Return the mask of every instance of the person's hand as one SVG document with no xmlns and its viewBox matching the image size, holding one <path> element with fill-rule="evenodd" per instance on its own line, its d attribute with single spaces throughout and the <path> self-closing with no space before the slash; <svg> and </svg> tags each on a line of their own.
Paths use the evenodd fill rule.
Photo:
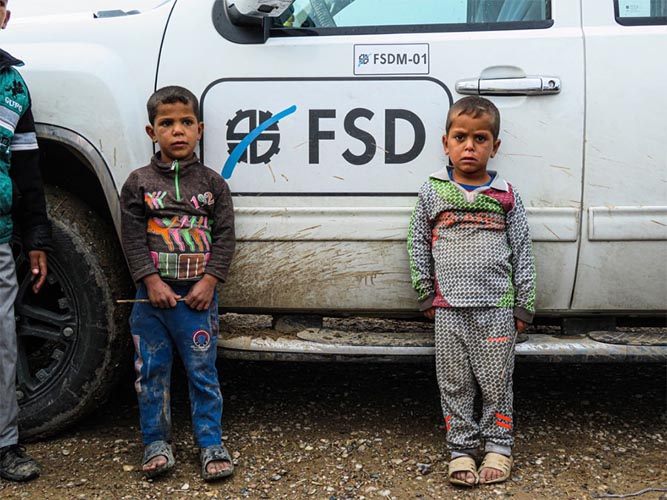
<svg viewBox="0 0 667 500">
<path fill-rule="evenodd" d="M 424 316 L 428 319 L 430 320 L 434 320 L 435 316 L 436 308 L 434 307 L 432 307 L 424 311 L 423 312 Z"/>
<path fill-rule="evenodd" d="M 158 274 L 151 274 L 142 279 L 146 287 L 149 300 L 154 307 L 165 309 L 166 308 L 174 308 L 177 304 L 177 300 L 181 298 L 181 296 L 175 293 L 172 288 L 161 279 Z"/>
<path fill-rule="evenodd" d="M 41 250 L 29 250 L 29 256 L 31 272 L 31 280 L 33 283 L 32 289 L 34 293 L 38 293 L 46 279 L 47 273 L 47 256 L 45 252 Z"/>
<path fill-rule="evenodd" d="M 218 279 L 213 276 L 205 273 L 202 278 L 191 288 L 184 300 L 187 305 L 191 308 L 199 311 L 203 311 L 209 308 L 218 282 Z"/>
<path fill-rule="evenodd" d="M 524 332 L 528 326 L 528 323 L 520 319 L 515 317 L 515 322 L 517 333 L 518 334 L 520 334 Z"/>
</svg>

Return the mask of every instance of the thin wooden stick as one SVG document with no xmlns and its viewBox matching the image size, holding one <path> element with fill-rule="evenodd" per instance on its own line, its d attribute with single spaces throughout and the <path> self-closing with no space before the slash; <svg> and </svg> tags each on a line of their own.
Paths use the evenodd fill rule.
<svg viewBox="0 0 667 500">
<path fill-rule="evenodd" d="M 115 302 L 118 304 L 124 304 L 143 303 L 150 303 L 150 299 L 117 299 Z M 177 302 L 181 302 L 185 300 L 185 298 L 179 298 L 181 299 L 177 299 L 176 298 Z"/>
</svg>

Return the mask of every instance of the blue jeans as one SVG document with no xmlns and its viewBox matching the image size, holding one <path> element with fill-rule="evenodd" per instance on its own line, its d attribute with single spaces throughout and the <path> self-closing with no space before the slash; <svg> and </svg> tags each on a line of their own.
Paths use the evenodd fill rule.
<svg viewBox="0 0 667 500">
<path fill-rule="evenodd" d="M 216 293 L 209 309 L 201 312 L 190 308 L 183 302 L 178 302 L 176 307 L 168 309 L 155 308 L 149 303 L 135 303 L 130 319 L 130 326 L 135 348 L 135 370 L 137 375 L 135 386 L 138 396 L 143 444 L 160 440 L 171 441 L 170 383 L 174 350 L 178 353 L 183 363 L 188 380 L 193 428 L 197 444 L 201 448 L 220 444 L 222 435 L 221 422 L 223 404 L 216 367 L 218 320 L 218 306 Z M 190 286 L 171 286 L 175 292 L 185 298 Z M 142 284 L 135 295 L 138 300 L 147 298 L 146 287 Z"/>
</svg>

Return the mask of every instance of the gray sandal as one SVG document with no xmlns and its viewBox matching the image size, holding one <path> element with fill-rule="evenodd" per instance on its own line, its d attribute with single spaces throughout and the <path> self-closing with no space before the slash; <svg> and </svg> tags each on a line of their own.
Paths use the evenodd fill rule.
<svg viewBox="0 0 667 500">
<path fill-rule="evenodd" d="M 147 478 L 154 478 L 165 474 L 175 467 L 175 461 L 171 445 L 164 441 L 155 441 L 145 446 L 142 465 L 146 465 L 151 460 L 159 456 L 163 456 L 167 459 L 166 463 L 153 469 L 143 470 L 143 472 Z"/>
<path fill-rule="evenodd" d="M 201 473 L 202 478 L 206 481 L 211 481 L 224 478 L 232 475 L 234 470 L 234 466 L 228 451 L 224 445 L 221 444 L 200 449 Z M 231 467 L 218 472 L 209 473 L 207 470 L 207 465 L 214 461 L 225 461 L 229 463 Z"/>
</svg>

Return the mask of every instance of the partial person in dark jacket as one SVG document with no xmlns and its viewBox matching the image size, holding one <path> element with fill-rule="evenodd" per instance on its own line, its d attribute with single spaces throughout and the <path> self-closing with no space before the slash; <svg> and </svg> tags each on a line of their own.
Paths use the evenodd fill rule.
<svg viewBox="0 0 667 500">
<path fill-rule="evenodd" d="M 171 446 L 170 381 L 173 353 L 177 352 L 183 362 L 189 382 L 194 435 L 200 450 L 202 477 L 207 481 L 232 475 L 233 465 L 228 452 L 222 443 L 222 400 L 216 368 L 218 317 L 216 285 L 225 281 L 235 248 L 234 217 L 229 187 L 219 174 L 201 164 L 193 151 L 203 132 L 203 123 L 198 120 L 198 100 L 189 90 L 172 85 L 156 91 L 147 104 L 150 125 L 146 127 L 147 134 L 161 147 L 150 164 L 131 173 L 121 190 L 122 240 L 133 278 L 140 284 L 136 298 L 149 300 L 134 304 L 130 324 L 135 347 L 136 390 L 138 395 L 144 452 L 143 469 L 148 478 L 167 473 L 175 464 Z"/>
<path fill-rule="evenodd" d="M 0 49 L 0 166 L 0 477 L 15 481 L 26 481 L 37 477 L 40 472 L 39 466 L 18 443 L 18 404 L 16 398 L 17 343 L 14 304 L 18 289 L 14 259 L 9 243 L 16 225 L 21 227 L 24 250 L 28 253 L 33 284 L 32 289 L 36 294 L 45 282 L 47 271 L 46 251 L 50 249 L 50 226 L 47 218 L 44 191 L 39 168 L 39 154 L 29 93 L 25 82 L 15 67 L 24 63 Z M 0 0 L 0 28 L 5 29 L 10 16 L 6 0 Z"/>
</svg>

